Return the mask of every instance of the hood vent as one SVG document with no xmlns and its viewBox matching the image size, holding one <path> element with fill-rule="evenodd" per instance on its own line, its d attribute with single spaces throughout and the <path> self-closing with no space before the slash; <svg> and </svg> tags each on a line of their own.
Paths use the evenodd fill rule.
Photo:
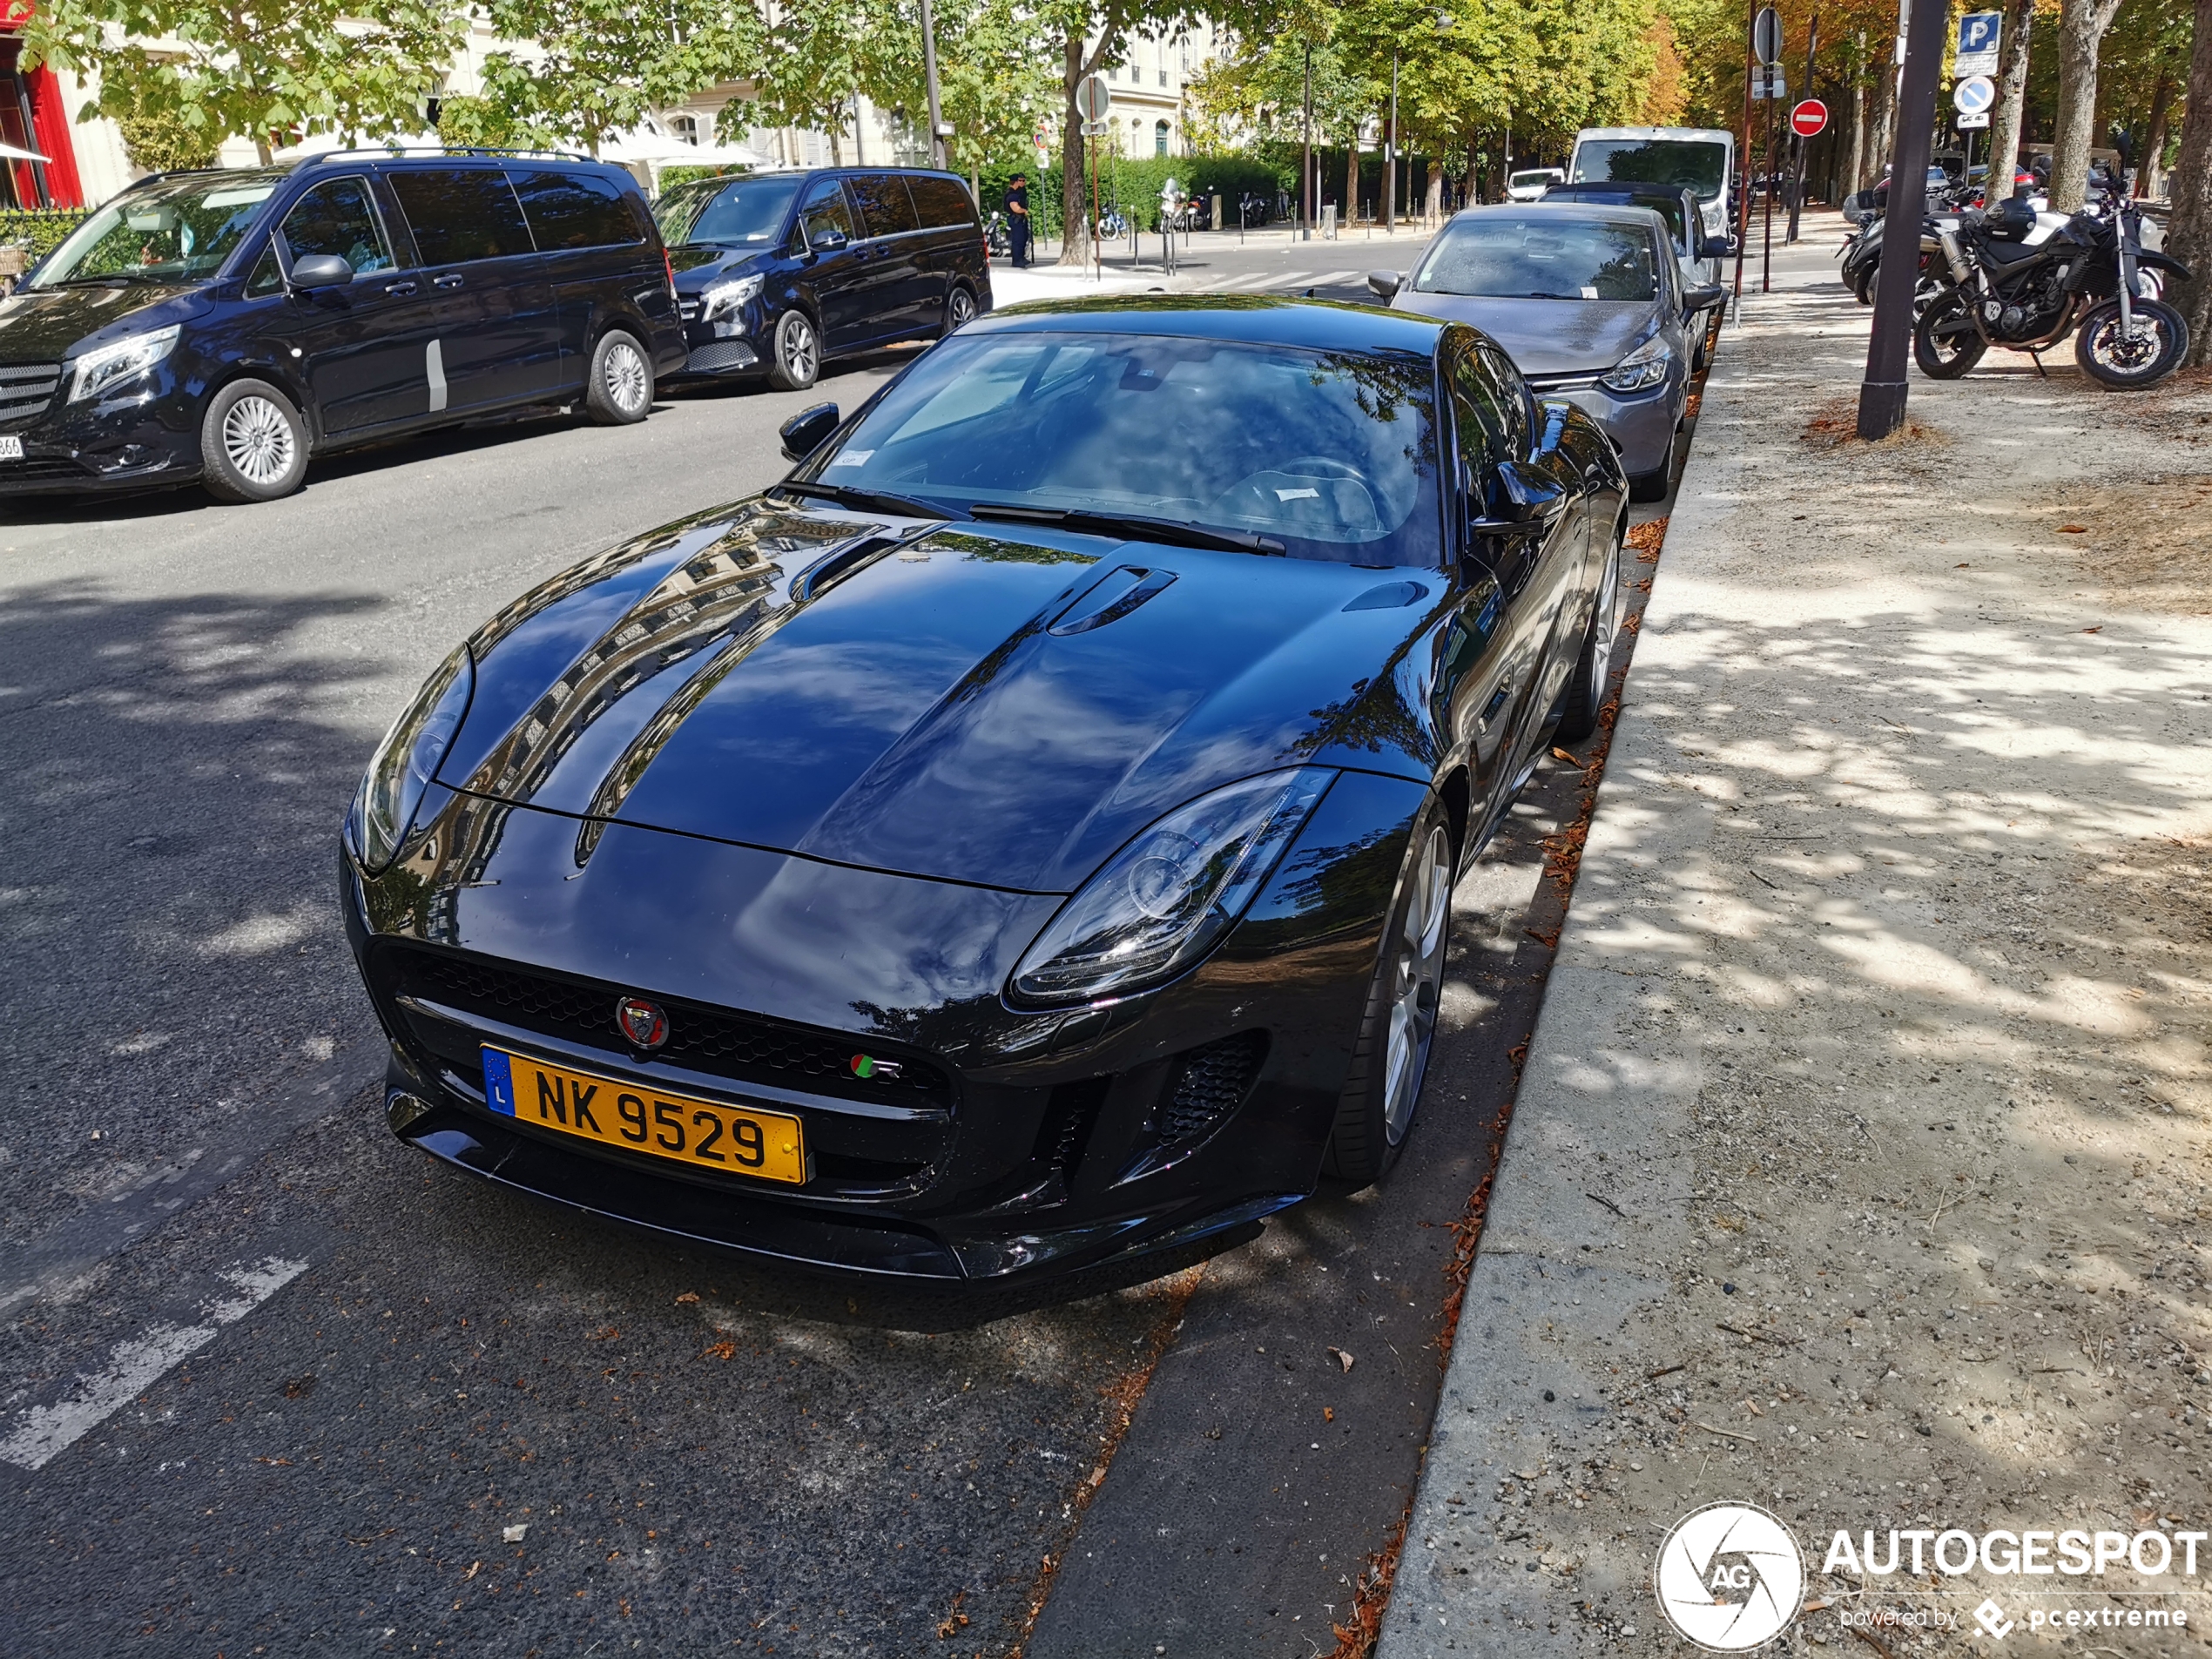
<svg viewBox="0 0 2212 1659">
<path fill-rule="evenodd" d="M 1123 566 L 1112 570 L 1079 597 L 1050 624 L 1048 631 L 1055 637 L 1072 636 L 1105 626 L 1129 615 L 1177 580 L 1175 571 L 1150 568 Z"/>
</svg>

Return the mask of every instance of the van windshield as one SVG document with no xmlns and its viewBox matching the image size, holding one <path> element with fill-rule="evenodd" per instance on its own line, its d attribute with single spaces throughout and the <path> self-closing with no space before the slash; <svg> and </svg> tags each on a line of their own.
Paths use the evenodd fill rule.
<svg viewBox="0 0 2212 1659">
<path fill-rule="evenodd" d="M 1622 182 L 1650 183 L 1692 189 L 1703 202 L 1718 199 L 1723 184 L 1727 156 L 1726 145 L 1709 139 L 1584 139 L 1576 145 L 1571 165 L 1570 182 Z"/>
<path fill-rule="evenodd" d="M 129 192 L 98 211 L 66 239 L 24 286 L 33 291 L 88 283 L 199 281 L 211 279 L 247 234 L 287 175 L 281 172 L 237 171 L 175 177 Z"/>
<path fill-rule="evenodd" d="M 664 240 L 670 245 L 704 244 L 729 246 L 765 246 L 779 239 L 798 184 L 798 176 L 786 174 L 728 182 L 706 181 L 668 192 L 655 204 L 653 212 Z"/>
</svg>

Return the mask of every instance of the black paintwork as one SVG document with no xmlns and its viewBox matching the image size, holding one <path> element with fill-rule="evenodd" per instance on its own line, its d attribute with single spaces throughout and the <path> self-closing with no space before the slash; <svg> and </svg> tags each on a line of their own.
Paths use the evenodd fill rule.
<svg viewBox="0 0 2212 1659">
<path fill-rule="evenodd" d="M 970 202 L 967 223 L 872 237 L 862 234 L 840 248 L 809 247 L 799 227 L 799 208 L 819 180 L 840 182 L 857 230 L 864 228 L 861 203 L 852 188 L 857 179 L 941 179 L 966 195 L 968 185 L 955 175 L 894 168 L 826 169 L 800 174 L 781 228 L 764 249 L 686 243 L 671 250 L 687 344 L 694 354 L 685 376 L 701 379 L 749 378 L 766 371 L 777 321 L 789 310 L 801 310 L 814 322 L 826 361 L 916 337 L 934 337 L 947 322 L 947 301 L 953 287 L 965 287 L 980 314 L 993 309 L 988 247 Z M 761 279 L 760 292 L 723 319 L 705 318 L 699 296 L 712 284 L 755 275 Z M 725 349 L 735 343 L 751 347 L 752 361 L 739 361 Z"/>
<path fill-rule="evenodd" d="M 665 253 L 635 180 L 622 168 L 574 158 L 371 154 L 312 157 L 282 173 L 224 172 L 211 179 L 280 179 L 227 260 L 205 281 L 37 288 L 37 267 L 0 307 L 0 367 L 59 364 L 61 381 L 42 411 L 0 423 L 24 443 L 22 462 L 0 461 L 0 496 L 152 488 L 191 483 L 201 474 L 200 426 L 208 403 L 226 383 L 247 376 L 275 384 L 304 415 L 312 454 L 417 433 L 516 408 L 578 397 L 598 336 L 619 323 L 645 342 L 658 374 L 679 368 L 685 354 Z M 405 214 L 388 182 L 395 172 L 428 168 L 588 173 L 610 182 L 633 204 L 643 239 L 629 246 L 550 250 L 517 259 L 431 266 L 417 256 Z M 251 277 L 266 253 L 289 271 L 289 250 L 273 233 L 299 197 L 316 185 L 348 176 L 370 179 L 397 267 L 359 274 L 347 287 L 248 293 Z M 174 323 L 182 327 L 175 350 L 152 368 L 85 401 L 69 401 L 73 361 L 100 347 Z M 448 403 L 433 411 L 424 351 L 434 338 L 445 342 Z M 157 174 L 132 189 L 179 177 Z"/>
<path fill-rule="evenodd" d="M 1584 415 L 1498 385 L 1530 418 L 1508 435 L 1443 423 L 1451 540 L 1426 566 L 1383 570 L 1122 541 L 1053 527 L 898 518 L 771 492 L 677 523 L 588 560 L 502 610 L 473 635 L 474 696 L 397 860 L 381 875 L 343 863 L 350 937 L 393 1046 L 394 1126 L 428 1151 L 479 1173 L 620 1218 L 819 1267 L 972 1279 L 1063 1267 L 1249 1223 L 1313 1190 L 1413 821 L 1432 798 L 1446 802 L 1470 860 L 1534 763 L 1585 632 L 1600 560 L 1621 533 L 1626 490 L 1612 448 Z M 1144 825 L 1213 787 L 1294 764 L 1338 774 L 1262 894 L 1215 953 L 1173 983 L 1113 1001 L 1037 1013 L 1007 1000 L 1011 969 L 1068 895 Z M 489 1039 L 674 1092 L 764 1102 L 800 1114 L 818 1169 L 798 1190 L 592 1149 L 485 1109 L 477 1045 Z M 977 328 L 1134 329 L 1424 354 L 1443 376 L 1512 373 L 1467 327 L 1363 307 L 1234 299 L 1096 300 L 1001 312 Z M 1170 1121 L 1184 1070 L 1249 1063 L 1241 1105 L 1205 1134 L 1177 1142 Z M 739 1036 L 642 1057 L 617 1039 L 610 1009 L 624 992 L 659 998 L 678 1030 L 698 1023 Z M 1128 563 L 1176 577 L 1104 625 L 1055 632 L 1051 624 Z M 1504 465 L 1558 496 L 1539 534 L 1500 540 L 1465 528 L 1494 516 Z M 898 1082 L 827 1074 L 813 1058 L 845 1045 L 902 1062 Z"/>
</svg>

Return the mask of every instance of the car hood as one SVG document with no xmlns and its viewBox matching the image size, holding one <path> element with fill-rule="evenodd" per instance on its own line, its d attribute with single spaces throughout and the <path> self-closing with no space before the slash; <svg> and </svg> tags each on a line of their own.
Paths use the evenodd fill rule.
<svg viewBox="0 0 2212 1659">
<path fill-rule="evenodd" d="M 198 284 L 132 284 L 125 286 L 85 285 L 44 290 L 21 290 L 0 301 L 0 361 L 58 361 L 92 335 L 111 328 L 118 338 L 143 327 L 163 327 L 201 309 Z"/>
<path fill-rule="evenodd" d="M 669 257 L 679 291 L 693 292 L 726 275 L 740 275 L 767 263 L 771 255 L 767 249 L 735 249 L 708 244 L 683 244 L 669 250 Z"/>
<path fill-rule="evenodd" d="M 1481 298 L 1401 290 L 1392 308 L 1474 326 L 1499 344 L 1525 376 L 1594 373 L 1609 368 L 1649 334 L 1662 303 Z"/>
<path fill-rule="evenodd" d="M 606 823 L 633 824 L 870 868 L 1019 891 L 1069 892 L 1140 827 L 1211 787 L 1283 765 L 1336 763 L 1427 780 L 1435 759 L 1423 718 L 1422 670 L 1410 650 L 1447 595 L 1443 577 L 971 524 L 902 522 L 759 499 L 679 523 L 587 562 L 509 606 L 471 638 L 477 675 L 470 705 L 437 776 L 450 787 L 579 818 L 579 861 Z"/>
</svg>

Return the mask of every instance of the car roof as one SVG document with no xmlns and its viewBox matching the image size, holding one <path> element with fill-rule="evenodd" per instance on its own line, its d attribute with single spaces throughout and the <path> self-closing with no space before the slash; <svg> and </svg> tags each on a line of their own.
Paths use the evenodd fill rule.
<svg viewBox="0 0 2212 1659">
<path fill-rule="evenodd" d="M 1339 350 L 1399 352 L 1433 357 L 1447 322 L 1367 305 L 1262 294 L 1118 294 L 1039 300 L 995 310 L 967 324 L 961 333 L 1039 332 L 1132 333 Z"/>
<path fill-rule="evenodd" d="M 1693 188 L 1688 185 L 1674 185 L 1650 181 L 1608 180 L 1565 183 L 1551 187 L 1543 199 L 1565 201 L 1587 198 L 1596 199 L 1607 194 L 1632 197 L 1644 194 L 1676 201 L 1684 192 L 1695 193 Z"/>
<path fill-rule="evenodd" d="M 1735 135 L 1727 130 L 1653 126 L 1625 126 L 1582 129 L 1576 135 L 1577 142 L 1584 138 L 1667 138 L 1718 142 L 1733 144 Z"/>
<path fill-rule="evenodd" d="M 1629 203 L 1618 204 L 1598 201 L 1546 199 L 1533 202 L 1487 204 L 1464 208 L 1447 221 L 1505 216 L 1524 217 L 1532 212 L 1589 222 L 1633 225 L 1642 227 L 1656 221 L 1664 231 L 1666 224 L 1654 210 Z"/>
</svg>

